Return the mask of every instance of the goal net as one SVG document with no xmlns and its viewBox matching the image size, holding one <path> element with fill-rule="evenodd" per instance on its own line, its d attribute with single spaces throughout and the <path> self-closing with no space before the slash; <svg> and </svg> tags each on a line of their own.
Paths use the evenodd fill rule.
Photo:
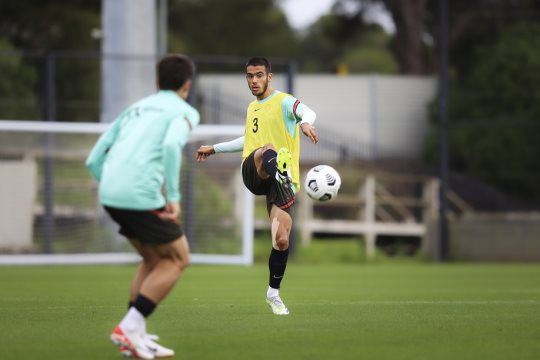
<svg viewBox="0 0 540 360">
<path fill-rule="evenodd" d="M 100 206 L 97 195 L 97 185 L 84 165 L 85 158 L 101 133 L 107 128 L 108 124 L 86 123 L 64 123 L 21 121 L 0 121 L 0 238 L 0 264 L 129 263 L 139 259 L 125 238 L 118 234 L 118 228 Z M 188 237 L 194 263 L 251 264 L 253 257 L 253 219 L 254 197 L 243 186 L 239 171 L 241 157 L 240 153 L 224 154 L 203 163 L 195 163 L 194 158 L 195 151 L 201 143 L 209 144 L 228 140 L 243 134 L 243 126 L 231 125 L 202 125 L 195 129 L 188 144 L 184 149 L 181 174 L 182 210 L 182 226 Z"/>
</svg>

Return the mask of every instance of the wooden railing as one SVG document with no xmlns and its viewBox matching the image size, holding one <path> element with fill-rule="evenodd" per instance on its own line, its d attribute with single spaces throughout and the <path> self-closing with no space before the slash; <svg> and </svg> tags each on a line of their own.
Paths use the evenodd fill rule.
<svg viewBox="0 0 540 360">
<path fill-rule="evenodd" d="M 427 224 L 438 218 L 439 200 L 439 181 L 435 178 L 412 176 L 390 176 L 386 175 L 379 177 L 369 173 L 361 185 L 357 194 L 341 194 L 334 200 L 323 203 L 313 201 L 304 192 L 300 192 L 299 197 L 296 222 L 301 238 L 302 244 L 307 245 L 311 240 L 314 233 L 339 234 L 356 234 L 363 235 L 366 243 L 367 256 L 372 258 L 375 254 L 375 243 L 378 235 L 426 237 L 427 231 Z M 453 210 L 451 216 L 473 210 L 470 206 L 455 193 L 451 192 L 447 194 Z M 397 183 L 414 183 L 422 190 L 414 196 L 407 194 L 399 194 L 389 188 Z M 332 218 L 321 218 L 319 214 L 323 208 L 326 214 L 331 214 Z M 355 213 L 354 218 L 344 216 L 344 208 L 348 214 Z"/>
</svg>

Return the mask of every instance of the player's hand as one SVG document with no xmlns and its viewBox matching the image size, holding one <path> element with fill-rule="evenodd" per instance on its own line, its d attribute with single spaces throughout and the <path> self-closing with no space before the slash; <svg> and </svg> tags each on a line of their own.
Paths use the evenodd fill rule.
<svg viewBox="0 0 540 360">
<path fill-rule="evenodd" d="M 181 212 L 181 208 L 179 203 L 177 202 L 171 202 L 167 203 L 164 211 L 160 212 L 158 216 L 159 216 L 161 220 L 165 221 L 169 221 L 178 224 Z"/>
<path fill-rule="evenodd" d="M 215 154 L 215 151 L 212 145 L 203 145 L 197 150 L 196 159 L 199 162 L 205 161 L 210 155 Z"/>
<path fill-rule="evenodd" d="M 317 134 L 315 130 L 315 127 L 308 123 L 304 123 L 300 125 L 300 127 L 303 133 L 308 137 L 309 137 L 313 144 L 316 144 L 318 141 L 319 140 Z"/>
</svg>

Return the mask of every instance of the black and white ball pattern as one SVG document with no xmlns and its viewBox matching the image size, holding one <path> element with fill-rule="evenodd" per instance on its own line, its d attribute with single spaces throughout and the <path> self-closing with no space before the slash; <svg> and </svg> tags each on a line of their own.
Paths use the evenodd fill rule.
<svg viewBox="0 0 540 360">
<path fill-rule="evenodd" d="M 319 165 L 309 170 L 306 176 L 305 183 L 306 191 L 309 197 L 315 200 L 322 201 L 327 201 L 336 197 L 341 185 L 341 179 L 337 171 L 333 168 L 327 165 Z"/>
</svg>

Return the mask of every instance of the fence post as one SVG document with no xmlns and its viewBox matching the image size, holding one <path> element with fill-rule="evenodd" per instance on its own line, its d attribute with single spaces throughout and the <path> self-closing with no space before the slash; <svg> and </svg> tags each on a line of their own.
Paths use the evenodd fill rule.
<svg viewBox="0 0 540 360">
<path fill-rule="evenodd" d="M 287 90 L 289 94 L 294 95 L 294 81 L 296 73 L 296 63 L 292 61 L 288 63 L 287 68 Z"/>
<path fill-rule="evenodd" d="M 375 255 L 375 250 L 376 234 L 373 229 L 376 220 L 375 216 L 376 206 L 375 190 L 376 184 L 375 177 L 372 175 L 367 175 L 365 181 L 364 188 L 365 210 L 365 221 L 368 229 L 365 233 L 366 251 L 368 258 L 373 258 Z"/>
<path fill-rule="evenodd" d="M 433 178 L 424 182 L 423 191 L 423 200 L 424 204 L 422 212 L 422 220 L 425 226 L 426 231 L 423 239 L 422 240 L 422 252 L 435 259 L 438 257 L 439 249 L 439 243 L 437 240 L 437 223 L 439 215 L 439 195 L 440 183 L 438 179 Z"/>
<path fill-rule="evenodd" d="M 196 248 L 197 240 L 197 234 L 195 230 L 196 226 L 196 211 L 195 190 L 196 192 L 195 183 L 195 173 L 196 169 L 194 157 L 190 155 L 195 152 L 195 146 L 191 143 L 187 143 L 184 149 L 184 153 L 186 154 L 185 159 L 187 158 L 184 175 L 182 181 L 183 185 L 182 198 L 182 226 L 189 241 L 190 245 L 194 248 Z"/>
<path fill-rule="evenodd" d="M 44 141 L 44 181 L 43 185 L 44 219 L 44 252 L 48 254 L 53 253 L 53 244 L 55 232 L 54 201 L 54 161 L 53 156 L 55 137 L 54 133 L 46 133 Z M 45 115 L 46 122 L 52 122 L 56 120 L 56 97 L 55 74 L 55 63 L 56 59 L 55 55 L 51 53 L 47 53 L 45 60 L 45 84 L 44 88 L 45 94 L 45 105 L 44 109 Z"/>
<path fill-rule="evenodd" d="M 440 185 L 439 196 L 440 200 L 439 213 L 439 233 L 438 260 L 443 261 L 447 259 L 449 250 L 449 235 L 447 213 L 448 204 L 447 197 L 449 174 L 448 124 L 448 76 L 447 72 L 448 64 L 448 7 L 447 0 L 438 0 L 438 24 L 439 28 L 438 37 L 439 73 L 439 119 L 438 123 L 439 145 Z"/>
<path fill-rule="evenodd" d="M 302 245 L 307 245 L 310 243 L 312 234 L 311 229 L 309 224 L 313 218 L 313 202 L 308 197 L 306 191 L 300 192 L 299 213 L 299 219 L 301 239 Z"/>
</svg>

